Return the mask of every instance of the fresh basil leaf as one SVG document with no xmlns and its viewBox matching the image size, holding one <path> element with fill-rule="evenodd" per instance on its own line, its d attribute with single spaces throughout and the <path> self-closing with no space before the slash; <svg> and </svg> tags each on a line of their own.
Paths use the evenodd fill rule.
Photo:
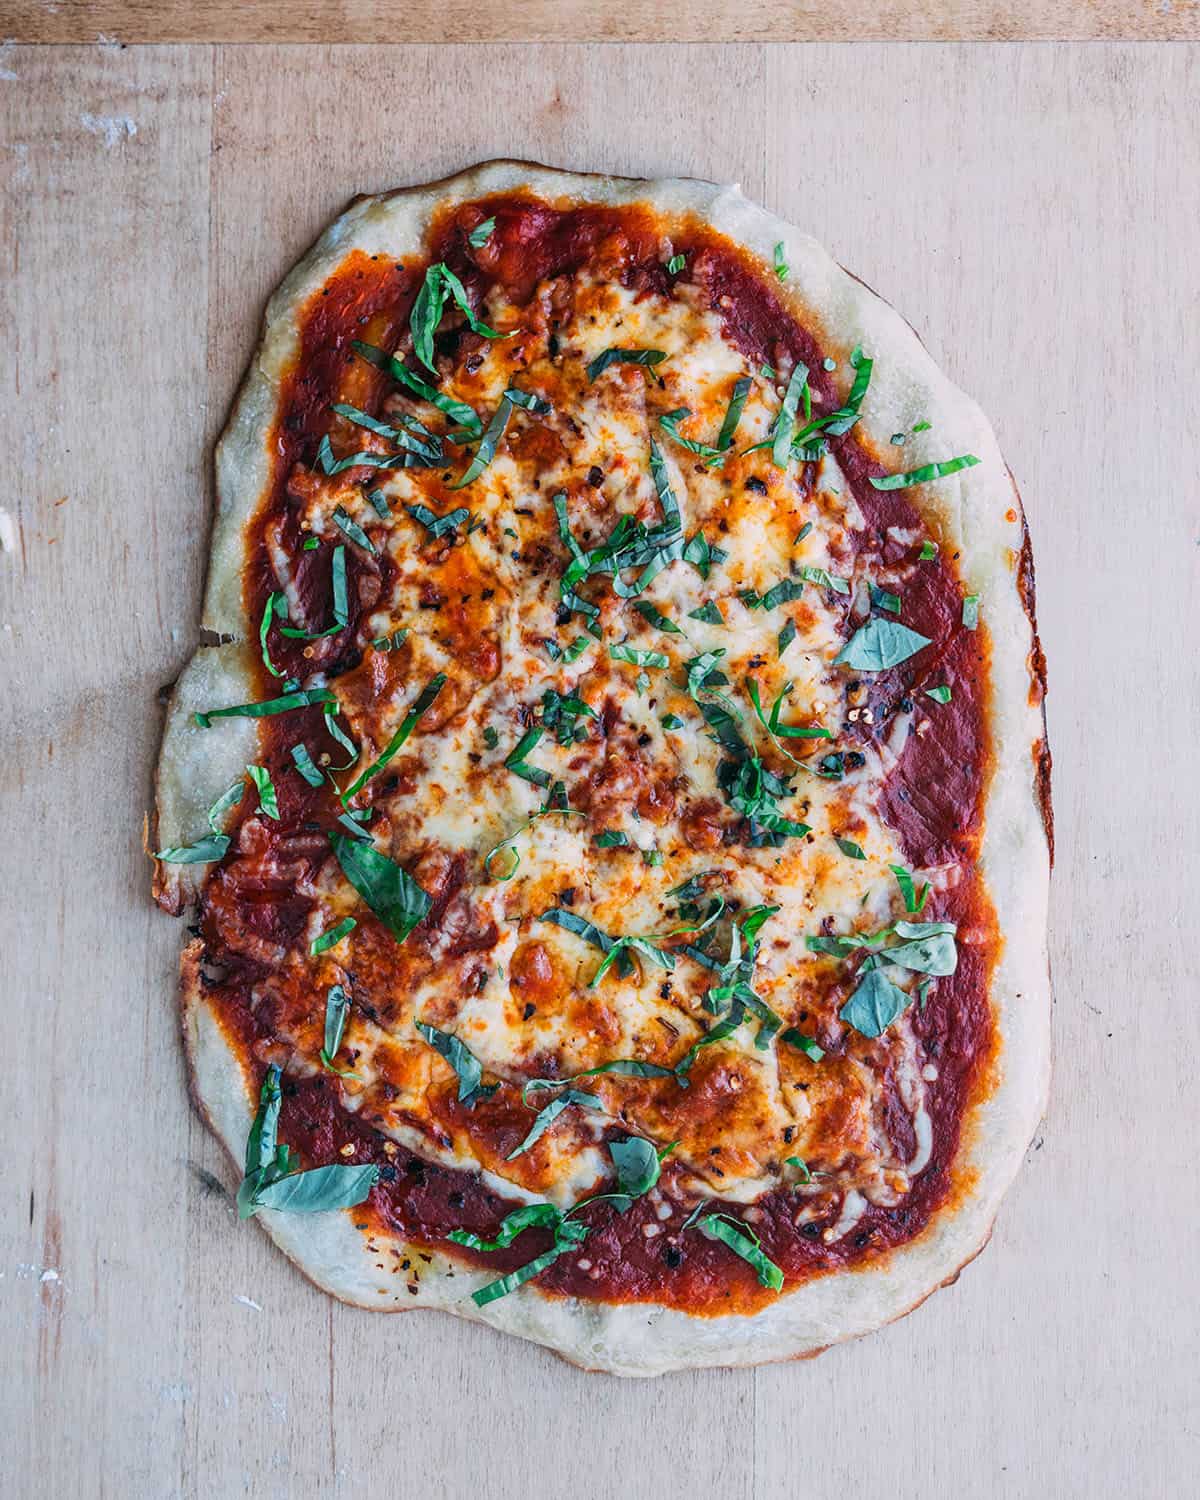
<svg viewBox="0 0 1200 1500">
<path fill-rule="evenodd" d="M 356 795 L 369 781 L 383 770 L 407 740 L 420 719 L 438 697 L 447 680 L 446 673 L 438 673 L 426 684 L 411 705 L 402 722 L 377 760 L 369 767 L 365 769 L 343 795 L 344 802 Z"/>
<path fill-rule="evenodd" d="M 744 1008 L 736 1000 L 729 1014 L 717 1022 L 693 1044 L 677 1063 L 674 1071 L 678 1081 L 686 1086 L 690 1072 L 701 1050 L 724 1040 L 735 1033 L 743 1023 L 745 1018 Z"/>
<path fill-rule="evenodd" d="M 526 731 L 504 761 L 505 767 L 522 779 L 532 784 L 543 788 L 549 786 L 552 778 L 549 772 L 528 763 L 526 757 L 540 743 L 544 730 L 536 726 Z"/>
<path fill-rule="evenodd" d="M 254 1195 L 254 1209 L 267 1208 L 278 1212 L 301 1213 L 315 1213 L 356 1206 L 365 1201 L 378 1178 L 379 1168 L 375 1165 L 334 1164 L 285 1175 L 259 1186 Z"/>
<path fill-rule="evenodd" d="M 307 551 L 317 550 L 320 546 L 320 540 L 314 536 L 309 536 L 304 541 L 302 545 L 302 550 Z"/>
<path fill-rule="evenodd" d="M 212 863 L 223 857 L 230 844 L 230 837 L 222 829 L 218 820 L 233 807 L 240 803 L 245 789 L 244 781 L 240 776 L 208 809 L 206 816 L 211 832 L 192 845 L 169 847 L 159 851 L 154 857 L 162 862 L 171 864 Z"/>
<path fill-rule="evenodd" d="M 882 969 L 874 968 L 866 973 L 839 1013 L 842 1019 L 864 1036 L 871 1038 L 878 1037 L 898 1018 L 911 1002 L 911 996 L 888 980 Z"/>
<path fill-rule="evenodd" d="M 781 283 L 787 281 L 790 271 L 786 258 L 784 241 L 775 243 L 774 250 L 774 268 L 776 276 Z"/>
<path fill-rule="evenodd" d="M 325 688 L 297 689 L 270 700 L 233 706 L 196 713 L 194 718 L 200 728 L 209 728 L 213 719 L 225 717 L 266 717 L 316 704 L 336 702 L 334 695 Z"/>
<path fill-rule="evenodd" d="M 812 1173 L 803 1159 L 795 1155 L 791 1155 L 785 1158 L 785 1164 L 795 1167 L 800 1175 L 800 1180 L 807 1185 L 813 1181 Z"/>
<path fill-rule="evenodd" d="M 685 727 L 685 721 L 678 715 L 673 713 L 669 713 L 662 718 L 661 722 L 664 729 L 671 731 L 679 730 Z"/>
<path fill-rule="evenodd" d="M 679 253 L 675 253 L 667 263 L 666 269 L 669 274 L 675 275 L 684 269 L 686 263 L 685 256 Z"/>
<path fill-rule="evenodd" d="M 627 978 L 633 971 L 633 966 L 620 939 L 612 938 L 589 921 L 567 908 L 553 907 L 539 914 L 538 920 L 551 923 L 571 932 L 599 949 L 606 957 L 615 951 L 618 956 L 618 973 Z"/>
<path fill-rule="evenodd" d="M 482 1086 L 482 1065 L 459 1038 L 418 1020 L 415 1025 L 417 1031 L 451 1067 L 457 1076 L 459 1083 L 457 1096 L 459 1101 L 471 1105 L 478 1098 L 490 1096 L 498 1085 L 487 1089 Z"/>
<path fill-rule="evenodd" d="M 567 1088 L 539 1111 L 529 1131 L 523 1140 L 505 1159 L 510 1161 L 521 1155 L 533 1146 L 551 1125 L 566 1109 L 575 1106 L 602 1113 L 604 1109 L 603 1101 L 596 1095 L 571 1088 Z"/>
<path fill-rule="evenodd" d="M 623 1141 L 611 1142 L 608 1149 L 616 1171 L 619 1191 L 630 1199 L 642 1196 L 656 1185 L 660 1177 L 661 1163 L 658 1152 L 651 1142 L 641 1137 L 633 1136 Z"/>
<path fill-rule="evenodd" d="M 630 843 L 627 833 L 617 830 L 606 830 L 599 834 L 595 841 L 598 848 L 628 847 Z"/>
<path fill-rule="evenodd" d="M 856 372 L 846 404 L 830 415 L 810 425 L 818 428 L 830 436 L 839 436 L 850 430 L 859 419 L 862 403 L 870 383 L 874 363 L 857 346 L 851 353 L 851 365 Z M 796 441 L 807 441 L 807 432 L 802 432 Z"/>
<path fill-rule="evenodd" d="M 480 223 L 468 236 L 468 244 L 476 250 L 486 245 L 495 229 L 497 219 L 493 216 Z"/>
<path fill-rule="evenodd" d="M 370 844 L 361 843 L 345 834 L 330 834 L 330 844 L 343 873 L 368 906 L 390 931 L 398 943 L 403 943 L 415 927 L 427 916 L 432 904 L 429 896 L 404 869 L 379 852 Z"/>
<path fill-rule="evenodd" d="M 870 476 L 870 483 L 876 490 L 894 490 L 945 477 L 978 464 L 980 460 L 975 455 L 967 454 L 947 460 L 930 463 L 902 473 L 888 475 L 881 478 Z"/>
<path fill-rule="evenodd" d="M 407 369 L 401 361 L 379 349 L 354 339 L 351 346 L 359 356 L 384 371 L 413 394 L 435 407 L 457 424 L 473 439 L 482 435 L 482 424 L 478 416 L 469 405 L 440 393 Z"/>
<path fill-rule="evenodd" d="M 813 523 L 810 521 L 804 523 L 793 539 L 792 545 L 795 546 L 805 539 L 813 530 Z"/>
<path fill-rule="evenodd" d="M 921 937 L 884 949 L 881 956 L 886 963 L 896 965 L 909 970 L 941 977 L 953 974 L 957 967 L 958 956 L 955 938 L 951 933 L 939 932 L 925 937 Z"/>
<path fill-rule="evenodd" d="M 973 631 L 977 629 L 979 617 L 979 595 L 969 594 L 964 597 L 962 608 L 962 625 L 966 628 Z"/>
<path fill-rule="evenodd" d="M 275 788 L 269 772 L 265 766 L 247 764 L 246 769 L 256 788 L 259 800 L 259 809 L 266 816 L 276 821 L 280 821 L 280 816 Z"/>
<path fill-rule="evenodd" d="M 638 365 L 644 367 L 653 367 L 664 361 L 668 357 L 664 351 L 649 349 L 636 349 L 609 347 L 587 364 L 586 371 L 588 382 L 594 382 L 600 374 L 613 365 L 618 363 Z"/>
<path fill-rule="evenodd" d="M 784 1284 L 783 1274 L 779 1267 L 767 1257 L 756 1234 L 742 1222 L 724 1214 L 707 1214 L 698 1220 L 698 1227 L 710 1238 L 722 1241 L 755 1270 L 760 1284 L 773 1290 L 780 1291 Z"/>
<path fill-rule="evenodd" d="M 925 690 L 925 695 L 932 700 L 939 704 L 944 705 L 950 702 L 952 698 L 952 690 L 950 686 L 943 684 Z"/>
<path fill-rule="evenodd" d="M 688 618 L 696 620 L 700 622 L 723 626 L 726 623 L 718 605 L 713 601 L 705 601 L 702 605 L 688 614 Z"/>
<path fill-rule="evenodd" d="M 272 1063 L 266 1069 L 260 1091 L 260 1102 L 249 1132 L 246 1145 L 244 1175 L 237 1194 L 238 1216 L 244 1219 L 252 1216 L 255 1210 L 254 1195 L 265 1173 L 269 1172 L 277 1159 L 277 1128 L 282 1099 L 280 1083 L 281 1069 Z"/>
<path fill-rule="evenodd" d="M 515 405 L 509 393 L 505 392 L 481 437 L 477 449 L 464 473 L 450 488 L 455 491 L 464 488 L 473 482 L 492 462 Z"/>
<path fill-rule="evenodd" d="M 931 643 L 930 639 L 897 622 L 879 617 L 872 617 L 859 628 L 834 659 L 835 663 L 844 665 L 858 671 L 875 672 L 891 668 L 910 658 Z"/>
<path fill-rule="evenodd" d="M 586 1226 L 576 1224 L 570 1220 L 571 1225 L 582 1231 L 578 1239 L 572 1238 L 560 1244 L 557 1239 L 554 1246 L 531 1262 L 472 1293 L 472 1301 L 478 1306 L 483 1306 L 514 1291 L 552 1265 L 563 1253 L 572 1248 L 586 1236 Z"/>
<path fill-rule="evenodd" d="M 838 837 L 834 839 L 843 854 L 852 859 L 863 861 L 867 858 L 861 847 L 854 841 Z"/>
<path fill-rule="evenodd" d="M 777 638 L 777 650 L 778 656 L 782 657 L 788 647 L 797 636 L 797 627 L 794 619 L 789 617 L 779 632 Z"/>
<path fill-rule="evenodd" d="M 355 918 L 351 917 L 346 917 L 316 938 L 310 945 L 310 951 L 314 956 L 323 953 L 338 943 L 358 926 Z"/>
<path fill-rule="evenodd" d="M 938 555 L 938 544 L 930 540 L 925 540 L 922 544 L 919 555 L 919 560 L 924 561 L 933 560 Z"/>
<path fill-rule="evenodd" d="M 410 317 L 410 325 L 415 355 L 436 378 L 437 372 L 434 362 L 434 338 L 442 318 L 447 297 L 451 297 L 465 316 L 473 331 L 489 339 L 504 337 L 478 318 L 471 306 L 464 287 L 455 273 L 442 261 L 428 267 L 421 287 L 414 301 Z"/>
<path fill-rule="evenodd" d="M 869 591 L 870 602 L 875 607 L 897 615 L 901 614 L 901 599 L 899 595 L 882 589 L 873 584 L 869 584 Z"/>
</svg>

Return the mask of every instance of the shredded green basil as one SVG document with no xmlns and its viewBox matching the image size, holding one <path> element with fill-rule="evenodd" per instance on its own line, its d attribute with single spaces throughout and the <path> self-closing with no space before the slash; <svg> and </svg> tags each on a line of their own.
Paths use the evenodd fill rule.
<svg viewBox="0 0 1200 1500">
<path fill-rule="evenodd" d="M 598 376 L 613 365 L 620 363 L 652 368 L 665 360 L 667 355 L 664 351 L 651 349 L 637 349 L 610 347 L 590 361 L 586 367 L 588 382 L 594 382 Z"/>
<path fill-rule="evenodd" d="M 265 701 L 230 706 L 196 713 L 194 717 L 198 727 L 208 729 L 213 719 L 227 717 L 267 717 L 312 705 L 337 702 L 334 695 L 325 688 L 297 689 Z"/>
<path fill-rule="evenodd" d="M 209 807 L 206 816 L 211 832 L 193 844 L 186 846 L 171 846 L 158 851 L 154 857 L 161 862 L 172 864 L 212 863 L 221 859 L 230 847 L 230 837 L 222 830 L 218 820 L 229 810 L 240 803 L 245 789 L 244 779 L 240 777 Z"/>
<path fill-rule="evenodd" d="M 267 768 L 256 764 L 248 764 L 246 769 L 257 790 L 260 811 L 266 816 L 276 821 L 280 820 L 277 796 L 273 781 Z"/>
<path fill-rule="evenodd" d="M 398 943 L 403 943 L 412 931 L 427 916 L 432 904 L 429 896 L 404 869 L 366 843 L 344 834 L 330 834 L 330 844 L 343 873 L 367 905 L 389 930 Z"/>
<path fill-rule="evenodd" d="M 847 666 L 858 671 L 875 672 L 886 670 L 905 661 L 930 644 L 930 639 L 897 622 L 879 617 L 871 617 L 850 639 L 834 659 L 835 663 Z"/>
<path fill-rule="evenodd" d="M 975 455 L 967 454 L 947 460 L 929 463 L 902 473 L 870 478 L 871 485 L 877 490 L 894 490 L 945 477 L 978 464 L 980 460 Z"/>
</svg>

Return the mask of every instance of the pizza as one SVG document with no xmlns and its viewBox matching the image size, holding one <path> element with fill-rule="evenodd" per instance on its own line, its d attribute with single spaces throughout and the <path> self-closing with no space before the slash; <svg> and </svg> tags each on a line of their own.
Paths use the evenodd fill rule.
<svg viewBox="0 0 1200 1500">
<path fill-rule="evenodd" d="M 986 419 L 941 373 L 900 316 L 810 240 L 728 188 L 687 180 L 637 182 L 497 161 L 436 184 L 356 200 L 282 283 L 217 455 L 218 506 L 200 646 L 172 692 L 157 778 L 155 896 L 167 911 L 193 913 L 182 961 L 182 1025 L 196 1104 L 243 1172 L 236 1200 L 320 1288 L 365 1308 L 442 1308 L 545 1345 L 585 1367 L 632 1375 L 806 1355 L 906 1313 L 980 1250 L 1044 1106 L 1049 1052 L 1046 910 L 1052 824 L 1032 562 L 1021 505 Z"/>
</svg>

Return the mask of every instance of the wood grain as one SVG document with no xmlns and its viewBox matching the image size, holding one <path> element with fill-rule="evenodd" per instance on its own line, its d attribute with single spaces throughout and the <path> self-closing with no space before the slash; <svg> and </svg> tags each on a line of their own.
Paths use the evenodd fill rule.
<svg viewBox="0 0 1200 1500">
<path fill-rule="evenodd" d="M 673 0 L 668 4 L 582 0 L 380 0 L 209 0 L 205 5 L 173 0 L 0 0 L 0 36 L 33 43 L 81 43 L 106 38 L 123 43 L 388 43 L 400 39 L 412 43 L 633 41 L 644 42 L 943 40 L 1168 40 L 1200 37 L 1200 7 L 1195 0 L 881 0 Z"/>
<path fill-rule="evenodd" d="M 753 1500 L 873 1493 L 926 1499 L 1190 1497 L 1200 1461 L 1194 1067 L 1200 1048 L 1200 812 L 1190 790 L 1197 776 L 1200 414 L 1190 388 L 1200 357 L 1198 49 L 1191 47 L 499 47 L 6 49 L 0 57 L 0 454 L 18 549 L 0 558 L 0 913 L 9 1080 L 0 1117 L 7 1191 L 0 1195 L 0 1485 L 6 1496 L 345 1496 L 434 1493 L 456 1500 L 505 1500 L 531 1480 L 671 1500 L 698 1493 Z M 567 167 L 740 178 L 750 193 L 809 229 L 912 319 L 938 358 L 990 411 L 1030 511 L 1050 672 L 1060 853 L 1054 901 L 1057 1073 L 1051 1114 L 980 1261 L 904 1323 L 807 1364 L 623 1385 L 442 1316 L 383 1317 L 342 1308 L 309 1288 L 252 1226 L 237 1226 L 222 1188 L 232 1174 L 185 1101 L 172 978 L 182 928 L 151 908 L 139 835 L 160 719 L 156 695 L 192 650 L 209 517 L 208 450 L 252 345 L 265 294 L 351 194 L 431 177 L 498 153 L 535 156 Z"/>
</svg>

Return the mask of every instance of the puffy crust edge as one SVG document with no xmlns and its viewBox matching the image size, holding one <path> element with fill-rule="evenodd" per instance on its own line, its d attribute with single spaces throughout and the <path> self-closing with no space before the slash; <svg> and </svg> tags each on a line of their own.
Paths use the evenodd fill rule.
<svg viewBox="0 0 1200 1500">
<path fill-rule="evenodd" d="M 842 361 L 860 343 L 876 358 L 870 410 L 858 430 L 882 451 L 892 433 L 925 418 L 933 428 L 909 444 L 912 464 L 969 450 L 982 464 L 921 488 L 918 501 L 935 536 L 956 551 L 967 588 L 980 594 L 991 651 L 990 707 L 996 762 L 987 800 L 981 865 L 1005 940 L 990 989 L 1001 1044 L 987 1095 L 970 1110 L 954 1169 L 957 1191 L 920 1236 L 875 1263 L 811 1281 L 751 1317 L 704 1318 L 649 1304 L 614 1306 L 556 1298 L 529 1286 L 478 1311 L 467 1294 L 487 1277 L 434 1254 L 415 1296 L 390 1286 L 348 1213 L 295 1218 L 264 1213 L 264 1228 L 312 1281 L 343 1300 L 371 1308 L 439 1307 L 545 1345 L 585 1368 L 645 1376 L 685 1367 L 752 1364 L 807 1355 L 871 1330 L 911 1310 L 979 1253 L 1044 1108 L 1050 1063 L 1050 993 L 1046 944 L 1049 856 L 1035 769 L 1045 745 L 1035 628 L 1017 580 L 1024 518 L 994 436 L 983 413 L 939 371 L 911 328 L 869 288 L 838 266 L 815 241 L 745 199 L 737 188 L 678 178 L 654 182 L 572 174 L 519 162 L 496 161 L 429 185 L 356 200 L 287 277 L 268 305 L 264 336 L 217 452 L 218 504 L 203 624 L 243 642 L 252 632 L 242 604 L 241 574 L 250 524 L 270 475 L 266 440 L 283 374 L 298 345 L 298 311 L 351 248 L 399 256 L 419 253 L 434 209 L 493 193 L 525 190 L 553 201 L 648 202 L 665 215 L 697 216 L 771 265 L 774 244 L 782 239 L 792 274 L 779 291 Z M 189 731 L 186 721 L 193 709 L 236 699 L 254 679 L 248 647 L 201 650 L 180 679 L 170 706 L 158 776 L 160 843 L 182 842 L 202 831 L 204 809 L 226 783 L 212 768 L 242 765 L 256 736 L 254 721 L 224 720 L 219 729 Z M 183 1023 L 194 1097 L 212 1128 L 238 1162 L 254 1107 L 243 1066 L 204 994 L 193 944 L 183 962 Z M 165 882 L 177 909 L 197 886 L 186 866 Z"/>
</svg>

